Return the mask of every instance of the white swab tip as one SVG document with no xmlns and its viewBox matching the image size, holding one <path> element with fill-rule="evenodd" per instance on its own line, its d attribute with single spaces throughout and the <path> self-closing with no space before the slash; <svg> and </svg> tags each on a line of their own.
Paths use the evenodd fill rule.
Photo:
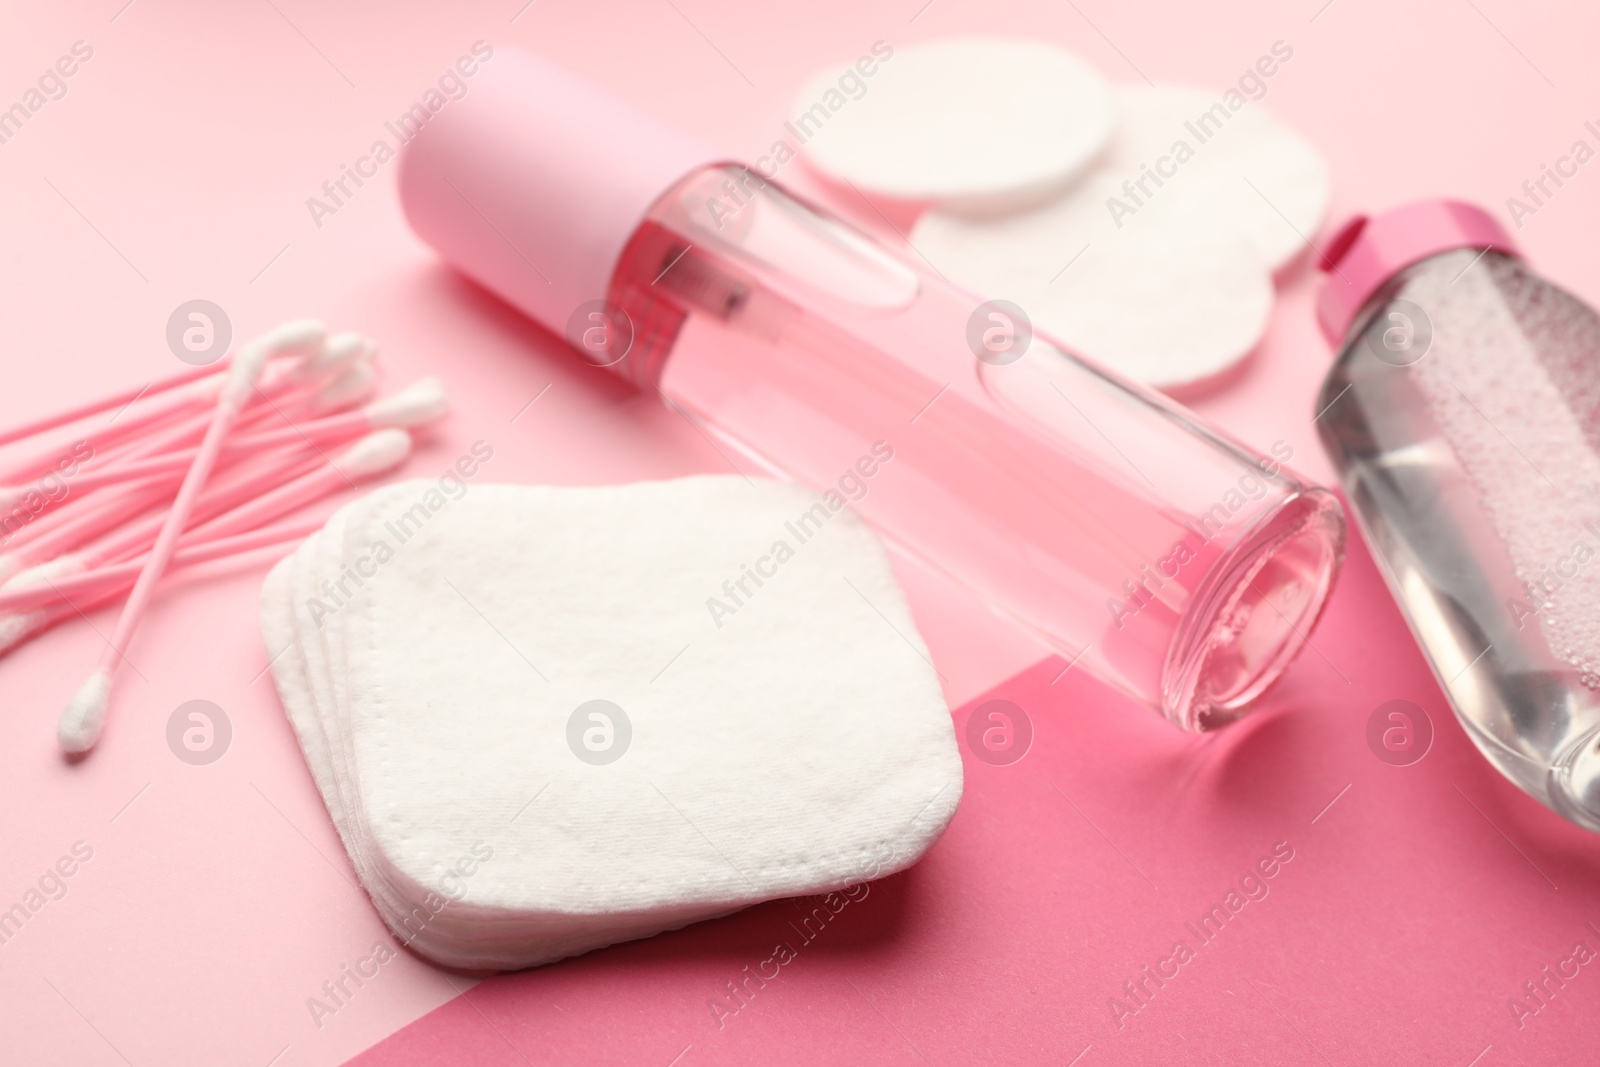
<svg viewBox="0 0 1600 1067">
<path fill-rule="evenodd" d="M 358 331 L 348 330 L 329 335 L 323 341 L 320 352 L 323 359 L 330 360 L 343 360 L 352 358 L 366 347 L 366 340 Z"/>
<path fill-rule="evenodd" d="M 336 459 L 335 464 L 339 471 L 349 477 L 367 477 L 386 472 L 401 464 L 410 454 L 412 443 L 410 435 L 404 429 L 390 428 L 377 431 L 362 438 Z"/>
<path fill-rule="evenodd" d="M 417 427 L 437 421 L 448 412 L 448 399 L 443 383 L 439 379 L 430 377 L 419 381 L 395 395 L 373 402 L 365 409 L 370 422 L 376 427 Z"/>
<path fill-rule="evenodd" d="M 46 562 L 18 571 L 5 581 L 0 583 L 6 590 L 31 588 L 51 582 L 57 578 L 81 573 L 86 569 L 83 557 L 76 553 L 65 553 Z"/>
<path fill-rule="evenodd" d="M 362 358 L 369 358 L 374 349 L 370 341 L 356 331 L 343 331 L 326 337 L 318 347 L 308 352 L 293 373 L 296 380 L 303 381 L 318 377 L 336 374 Z"/>
<path fill-rule="evenodd" d="M 29 636 L 40 622 L 42 613 L 38 612 L 0 614 L 0 655 L 4 655 Z"/>
<path fill-rule="evenodd" d="M 353 364 L 311 396 L 308 403 L 313 413 L 319 415 L 339 411 L 366 400 L 376 388 L 378 376 L 376 370 L 369 362 L 361 361 Z"/>
<path fill-rule="evenodd" d="M 106 671 L 95 671 L 84 683 L 68 704 L 58 723 L 58 739 L 63 750 L 69 754 L 80 754 L 89 751 L 99 739 L 106 718 L 111 691 L 111 677 Z"/>
<path fill-rule="evenodd" d="M 300 319 L 283 323 L 254 339 L 240 349 L 235 358 L 235 365 L 246 360 L 263 360 L 269 357 L 288 355 L 313 355 L 323 350 L 327 333 L 324 323 L 313 319 Z"/>
<path fill-rule="evenodd" d="M 298 319 L 281 324 L 261 336 L 252 345 L 264 348 L 274 355 L 286 355 L 320 351 L 323 347 L 328 334 L 325 325 L 317 319 Z"/>
<path fill-rule="evenodd" d="M 301 319 L 286 322 L 256 338 L 237 351 L 230 366 L 225 387 L 236 401 L 242 400 L 253 387 L 270 358 L 285 355 L 313 356 L 322 349 L 327 329 L 319 320 Z"/>
<path fill-rule="evenodd" d="M 258 380 L 272 352 L 266 347 L 253 344 L 245 347 L 236 354 L 230 366 L 224 387 L 225 393 L 236 396 L 248 394 Z"/>
</svg>

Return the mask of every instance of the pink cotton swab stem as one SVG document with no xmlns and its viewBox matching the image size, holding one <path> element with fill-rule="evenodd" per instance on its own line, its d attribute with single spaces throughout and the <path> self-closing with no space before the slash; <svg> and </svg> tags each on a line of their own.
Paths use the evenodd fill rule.
<svg viewBox="0 0 1600 1067">
<path fill-rule="evenodd" d="M 102 464 L 92 464 L 71 479 L 70 486 L 84 492 L 103 485 L 186 471 L 192 462 L 210 419 L 206 412 L 180 421 L 110 457 Z M 252 402 L 236 419 L 235 426 L 242 433 L 239 437 L 224 443 L 223 455 L 230 456 L 251 450 L 236 447 L 237 442 L 260 435 L 262 424 L 282 419 L 284 412 L 264 402 L 274 391 L 270 386 L 258 391 L 263 403 Z M 327 393 L 319 389 L 285 406 L 295 411 L 301 406 L 318 404 Z M 13 490 L 0 489 L 0 495 Z M 335 381 L 329 387 L 343 384 Z"/>
<path fill-rule="evenodd" d="M 95 745 L 103 728 L 117 668 L 171 557 L 193 507 L 220 454 L 222 443 L 241 409 L 245 406 L 270 356 L 287 347 L 303 347 L 308 342 L 320 345 L 325 333 L 320 323 L 292 323 L 245 347 L 233 360 L 219 397 L 215 415 L 152 548 L 151 553 L 130 592 L 111 639 L 90 676 L 68 704 L 58 723 L 58 740 L 67 754 L 83 754 Z"/>
<path fill-rule="evenodd" d="M 0 447 L 48 432 L 114 409 L 127 408 L 141 399 L 150 398 L 207 378 L 222 376 L 232 365 L 232 356 L 218 363 L 181 370 L 136 388 L 131 388 L 0 431 Z M 354 357 L 374 350 L 370 342 L 352 331 L 328 337 L 319 351 L 273 354 L 298 356 L 302 362 L 291 373 L 294 379 L 301 381 L 333 372 Z"/>
<path fill-rule="evenodd" d="M 180 370 L 136 388 L 131 388 L 0 431 L 0 447 L 41 434 L 116 408 L 124 408 L 143 398 L 155 396 L 202 379 L 223 374 L 232 364 L 232 357 L 217 363 Z M 324 352 L 311 354 L 315 357 L 304 364 L 308 369 L 322 365 L 331 366 L 351 341 L 362 342 L 358 334 L 346 333 L 328 337 Z"/>
<path fill-rule="evenodd" d="M 147 396 L 152 397 L 198 380 L 221 373 L 226 367 L 207 365 L 176 372 L 164 378 L 67 409 L 0 432 L 0 447 L 56 429 L 115 408 L 126 407 Z"/>
<path fill-rule="evenodd" d="M 280 428 L 236 436 L 223 445 L 224 456 L 255 452 L 282 445 L 339 443 L 371 430 L 390 427 L 414 429 L 436 421 L 445 414 L 447 402 L 441 383 L 434 379 L 427 379 L 394 396 L 370 403 L 358 411 L 350 411 Z M 80 474 L 73 479 L 72 485 L 81 490 L 161 475 L 184 469 L 193 458 L 195 449 L 185 450 L 128 461 L 111 469 Z M 0 487 L 0 498 L 7 491 Z"/>
<path fill-rule="evenodd" d="M 369 434 L 331 460 L 318 453 L 290 453 L 297 458 L 288 463 L 273 459 L 274 468 L 264 471 L 257 467 L 231 474 L 229 482 L 210 486 L 190 512 L 189 523 L 180 544 L 238 534 L 397 466 L 410 453 L 411 439 L 403 430 L 391 429 Z M 9 586 L 0 586 L 0 593 L 62 579 L 113 564 L 146 558 L 168 516 L 152 513 L 78 552 L 56 556 L 16 575 Z"/>
<path fill-rule="evenodd" d="M 236 534 L 346 488 L 354 487 L 364 480 L 393 469 L 406 459 L 412 447 L 411 435 L 400 429 L 383 429 L 365 436 L 336 458 L 273 490 L 256 496 L 205 523 L 195 527 L 196 535 L 210 537 Z"/>
<path fill-rule="evenodd" d="M 181 451 L 135 460 L 116 468 L 77 476 L 72 485 L 82 491 L 130 482 L 139 482 L 157 477 L 168 478 L 187 469 L 197 453 L 197 449 L 186 449 Z M 225 458 L 262 451 L 278 445 L 299 443 L 302 438 L 285 436 L 276 431 L 269 434 L 242 436 L 227 443 L 222 451 Z M 313 444 L 336 443 L 353 438 L 359 432 L 359 428 L 339 434 L 320 432 L 308 435 L 305 440 Z"/>
<path fill-rule="evenodd" d="M 92 500 L 73 512 L 51 517 L 57 521 L 35 534 L 36 527 L 27 527 L 17 533 L 15 550 L 0 557 L 0 575 L 10 577 L 27 568 L 63 560 L 70 554 L 105 534 L 105 539 L 82 551 L 73 565 L 87 560 L 97 563 L 144 549 L 152 541 L 164 519 L 164 513 L 150 510 L 170 499 L 182 478 L 174 473 L 157 482 L 132 487 L 109 500 Z M 308 450 L 288 450 L 280 456 L 268 456 L 260 462 L 232 466 L 202 493 L 190 521 L 200 522 L 235 506 L 237 502 L 302 474 L 323 462 L 321 456 Z"/>
<path fill-rule="evenodd" d="M 176 474 L 154 482 L 127 487 L 114 495 L 100 497 L 68 512 L 60 512 L 37 519 L 15 531 L 5 542 L 6 552 L 0 555 L 0 581 L 7 579 L 20 570 L 37 565 L 97 538 L 120 524 L 170 498 L 180 479 Z"/>
<path fill-rule="evenodd" d="M 81 599 L 92 598 L 96 601 L 125 589 L 136 580 L 145 563 L 142 557 L 11 590 L 0 588 L 0 612 L 17 612 L 58 604 L 71 605 Z M 325 522 L 318 520 L 267 527 L 190 543 L 187 536 L 180 540 L 169 565 L 173 569 L 236 556 L 275 546 L 299 541 L 322 528 Z"/>
<path fill-rule="evenodd" d="M 36 482 L 10 486 L 0 485 L 0 522 L 10 531 L 0 542 L 7 542 L 24 527 L 35 526 L 46 516 L 56 515 L 64 509 L 77 505 L 87 491 L 98 487 L 81 466 L 68 477 L 69 464 L 62 464 L 55 468 L 56 476 L 44 475 Z M 174 488 L 187 464 L 154 473 L 170 477 Z M 99 457 L 106 469 L 115 470 L 123 465 L 119 458 L 107 457 Z M 116 450 L 123 455 L 136 455 L 138 451 Z M 117 481 L 153 480 L 151 475 L 143 479 L 121 479 Z"/>
<path fill-rule="evenodd" d="M 86 449 L 91 457 L 99 454 L 166 422 L 186 416 L 201 405 L 215 402 L 215 385 L 209 381 L 200 381 L 181 393 L 164 397 L 159 404 L 124 420 L 87 435 L 72 443 L 56 446 L 0 468 L 0 480 L 8 484 L 35 480 L 70 463 Z"/>
<path fill-rule="evenodd" d="M 301 476 L 251 498 L 205 523 L 189 528 L 178 542 L 177 555 L 195 546 L 247 540 L 267 532 L 259 526 L 341 490 L 394 469 L 406 459 L 411 449 L 411 438 L 404 430 L 388 429 L 369 434 L 328 464 L 320 464 Z M 69 598 L 74 590 L 106 582 L 115 582 L 137 573 L 147 556 L 44 579 L 19 578 L 15 588 L 0 587 L 0 611 L 26 609 Z M 305 530 L 306 534 L 320 527 L 320 523 Z"/>
<path fill-rule="evenodd" d="M 183 417 L 131 446 L 114 458 L 117 462 L 164 453 L 174 448 L 183 448 L 202 437 L 211 422 L 211 412 L 202 410 Z M 272 401 L 303 388 L 306 383 L 291 370 L 256 388 L 238 418 L 239 422 L 264 422 L 279 414 L 279 408 Z M 295 400 L 316 407 L 325 403 L 339 404 L 352 387 L 350 383 L 353 378 L 362 387 L 370 388 L 372 381 L 370 367 L 364 374 L 355 367 L 348 367 L 336 378 Z M 330 394 L 334 399 L 323 400 Z"/>
<path fill-rule="evenodd" d="M 66 528 L 15 553 L 19 563 L 27 564 L 0 589 L 40 579 L 40 571 L 50 580 L 143 555 L 148 552 L 167 518 L 167 512 L 150 509 L 170 499 L 179 481 L 175 479 L 157 489 L 147 505 L 138 506 L 130 520 L 126 504 L 106 513 L 85 515 L 84 519 L 95 519 L 99 528 L 93 537 L 79 537 L 72 546 L 65 543 L 70 536 L 88 533 L 85 523 Z M 189 516 L 190 529 L 244 502 L 301 476 L 324 464 L 322 458 L 314 453 L 297 452 L 269 458 L 270 468 L 257 464 L 242 470 L 228 470 L 226 478 L 218 476 L 200 496 Z"/>
<path fill-rule="evenodd" d="M 85 580 L 87 575 L 61 580 L 55 586 L 65 595 L 33 609 L 0 612 L 0 657 L 19 644 L 61 623 L 81 617 L 85 612 L 114 601 L 123 594 L 136 578 L 143 560 L 115 565 L 119 573 L 125 568 L 128 572 L 121 581 L 83 582 L 88 591 L 75 592 L 73 584 Z M 191 546 L 180 545 L 171 562 L 173 568 L 239 556 L 274 547 L 288 547 L 321 526 L 317 523 L 308 529 L 282 528 Z M 34 587 L 5 595 L 16 598 L 23 592 L 37 592 Z M 234 545 L 225 552 L 221 549 L 228 544 Z"/>
<path fill-rule="evenodd" d="M 404 462 L 411 449 L 410 436 L 400 429 L 385 429 L 361 439 L 334 460 L 331 468 L 319 457 L 313 461 L 317 467 L 268 493 L 248 499 L 245 503 L 210 522 L 192 528 L 179 543 L 181 552 L 188 547 L 190 537 L 197 543 L 218 539 L 224 536 L 242 536 L 251 524 L 276 518 L 314 500 L 386 472 Z M 0 611 L 0 655 L 41 631 L 75 615 L 89 605 L 69 603 L 56 608 L 39 608 L 17 612 Z M 3 595 L 16 596 L 19 602 L 39 604 L 43 586 L 64 591 L 66 578 L 60 574 L 36 575 L 19 575 Z M 143 567 L 144 558 L 125 561 L 136 567 Z"/>
<path fill-rule="evenodd" d="M 61 514 L 62 507 L 44 508 L 18 522 L 0 513 L 0 547 L 10 551 L 0 553 L 0 582 L 24 567 L 40 564 L 56 553 L 74 548 L 170 496 L 195 453 L 186 449 L 177 463 L 153 465 L 166 467 L 164 474 L 127 474 L 156 457 L 144 455 L 153 449 L 184 443 L 203 434 L 204 423 L 185 418 L 182 424 L 156 437 L 137 442 L 106 461 L 106 469 L 94 468 L 73 477 L 68 485 L 68 498 L 75 504 L 67 515 Z M 334 366 L 343 368 L 335 379 L 285 402 L 287 412 L 326 410 L 355 400 L 373 385 L 370 371 L 346 360 Z M 235 422 L 236 429 L 251 425 L 259 435 L 261 425 L 285 417 L 286 411 L 252 403 Z M 80 503 L 80 496 L 109 484 L 119 484 L 124 478 L 141 483 L 109 498 L 103 493 Z M 47 538 L 47 545 L 33 550 L 22 547 Z M 18 491 L 0 488 L 0 509 L 7 493 Z M 235 458 L 226 442 L 223 450 L 230 462 Z M 377 407 L 399 401 L 398 397 L 368 406 Z M 286 440 L 294 440 L 299 434 L 281 433 Z"/>
<path fill-rule="evenodd" d="M 197 437 L 203 433 L 223 380 L 222 374 L 209 366 L 201 373 L 163 387 L 169 389 L 190 385 L 180 394 L 160 398 L 159 403 L 118 424 L 111 425 L 76 442 L 17 461 L 0 470 L 0 484 L 35 480 L 72 461 L 78 450 L 86 445 L 94 456 L 121 447 L 147 429 L 184 417 L 177 426 L 164 428 L 163 435 L 149 442 L 136 442 L 132 451 L 123 451 L 122 455 L 141 455 L 162 451 L 186 442 L 190 433 Z M 260 387 L 261 399 L 270 400 L 319 381 L 330 387 L 365 358 L 369 363 L 375 350 L 371 343 L 354 332 L 333 336 L 315 348 L 277 353 L 273 356 L 294 355 L 298 361 L 293 367 L 273 367 L 269 381 Z M 17 430 L 5 432 L 5 440 L 17 440 L 30 435 Z M 64 425 L 75 420 L 52 416 L 38 421 Z"/>
</svg>

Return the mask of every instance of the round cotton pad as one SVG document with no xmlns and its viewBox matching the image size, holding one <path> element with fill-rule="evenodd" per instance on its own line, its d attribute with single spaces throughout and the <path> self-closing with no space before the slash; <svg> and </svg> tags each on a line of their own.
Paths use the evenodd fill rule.
<svg viewBox="0 0 1600 1067">
<path fill-rule="evenodd" d="M 1243 102 L 1237 111 L 1230 109 L 1225 95 L 1172 86 L 1122 86 L 1115 89 L 1119 123 L 1110 147 L 1098 169 L 1120 183 L 1133 182 L 1133 190 L 1119 189 L 1116 194 L 1135 214 L 1151 209 L 1201 217 L 1235 226 L 1247 236 L 1270 270 L 1277 270 L 1305 249 L 1320 228 L 1329 202 L 1329 183 L 1325 166 L 1310 143 L 1265 113 L 1256 102 Z"/>
<path fill-rule="evenodd" d="M 896 199 L 936 202 L 943 210 L 974 214 L 991 214 L 1037 204 L 1060 191 L 1092 163 L 1107 145 L 1115 121 L 1110 88 L 1092 68 L 1068 52 L 1042 43 L 990 38 L 961 38 L 898 48 L 885 47 L 857 64 L 822 70 L 804 84 L 790 127 L 805 143 L 804 158 L 826 175 Z"/>
<path fill-rule="evenodd" d="M 1224 223 L 1175 212 L 1147 212 L 1113 221 L 1108 202 L 1120 191 L 1109 176 L 1096 172 L 1069 196 L 1034 211 L 997 220 L 975 220 L 934 212 L 924 215 L 913 232 L 912 243 L 952 281 L 985 297 L 1012 300 L 1023 307 L 1037 330 L 1130 377 L 1160 388 L 1172 388 L 1212 378 L 1249 353 L 1259 343 L 1269 319 L 1274 293 L 1271 278 L 1249 241 Z"/>
</svg>

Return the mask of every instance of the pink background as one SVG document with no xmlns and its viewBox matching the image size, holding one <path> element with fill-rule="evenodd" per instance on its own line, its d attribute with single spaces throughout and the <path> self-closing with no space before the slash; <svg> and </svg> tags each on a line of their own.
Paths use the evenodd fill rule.
<svg viewBox="0 0 1600 1067">
<path fill-rule="evenodd" d="M 478 987 L 403 956 L 318 1029 L 304 1002 L 381 938 L 265 680 L 254 606 L 261 569 L 225 570 L 173 583 L 138 640 L 102 750 L 74 767 L 53 746 L 54 716 L 98 653 L 109 611 L 53 633 L 0 662 L 0 907 L 8 907 L 80 839 L 95 854 L 0 952 L 0 1060 L 37 1064 L 337 1064 L 384 1040 L 362 1063 L 679 1062 L 1011 1062 L 1538 1063 L 1592 1060 L 1600 977 L 1589 965 L 1519 1032 L 1506 1000 L 1583 940 L 1600 949 L 1597 844 L 1503 782 L 1464 740 L 1359 544 L 1322 627 L 1267 711 L 1218 737 L 1187 738 L 1073 673 L 1059 683 L 1032 642 L 908 563 L 900 570 L 955 709 L 1022 671 L 1006 691 L 1036 722 L 1035 749 L 1011 768 L 968 761 L 968 793 L 950 831 L 920 867 L 877 885 L 720 1030 L 706 1001 L 763 958 L 799 911 L 787 902 Z M 1501 0 L 1398 5 L 1380 0 L 1215 5 L 934 1 L 765 5 L 709 0 L 343 5 L 107 0 L 0 12 L 0 104 L 9 105 L 80 38 L 95 55 L 0 153 L 0 287 L 7 315 L 0 425 L 172 370 L 163 324 L 177 303 L 200 296 L 221 303 L 242 335 L 303 314 L 381 337 L 391 383 L 438 372 L 451 384 L 457 414 L 408 469 L 426 475 L 481 437 L 497 448 L 484 476 L 503 481 L 617 482 L 721 469 L 721 459 L 681 421 L 562 353 L 556 342 L 448 273 L 403 226 L 389 166 L 318 229 L 304 205 L 479 38 L 556 57 L 739 155 L 758 155 L 779 132 L 794 87 L 812 68 L 870 47 L 980 29 L 1049 38 L 1077 50 L 1117 82 L 1148 78 L 1220 90 L 1280 38 L 1296 49 L 1261 103 L 1321 146 L 1335 179 L 1335 213 L 1449 193 L 1496 208 L 1598 120 L 1597 14 Z M 1195 406 L 1258 447 L 1285 438 L 1307 475 L 1329 475 L 1311 426 L 1312 396 L 1328 355 L 1309 314 L 1313 279 L 1302 262 L 1284 275 L 1271 335 L 1237 382 Z M 1279 840 L 1296 850 L 1271 887 L 1119 1031 L 1106 1003 Z M 1516 236 L 1542 272 L 1600 303 L 1600 163 L 1584 168 Z M 1387 767 L 1366 749 L 1366 716 L 1393 697 L 1420 703 L 1437 728 L 1433 750 L 1414 767 Z M 230 752 L 208 768 L 180 764 L 165 747 L 167 715 L 195 697 L 221 704 L 236 730 Z"/>
</svg>

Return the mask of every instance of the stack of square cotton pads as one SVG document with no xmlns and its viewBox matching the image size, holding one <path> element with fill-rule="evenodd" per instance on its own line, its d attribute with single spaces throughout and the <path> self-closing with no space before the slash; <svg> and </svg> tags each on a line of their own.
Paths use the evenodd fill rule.
<svg viewBox="0 0 1600 1067">
<path fill-rule="evenodd" d="M 401 941 L 441 965 L 470 970 L 523 968 L 718 915 L 767 899 L 836 889 L 913 864 L 943 831 L 962 793 L 961 763 L 940 688 L 878 540 L 848 509 L 832 510 L 815 492 L 778 482 L 711 477 L 586 489 L 401 482 L 348 505 L 269 575 L 260 614 L 275 681 L 317 787 L 378 913 Z"/>
<path fill-rule="evenodd" d="M 958 38 L 900 48 L 878 47 L 855 63 L 822 70 L 801 89 L 790 128 L 803 134 L 803 158 L 823 175 L 881 197 L 927 208 L 909 236 L 917 252 L 959 286 L 1022 306 L 1036 328 L 1137 380 L 1169 390 L 1215 380 L 1253 350 L 1266 331 L 1274 295 L 1272 274 L 1306 250 L 1325 216 L 1329 192 L 1324 165 L 1311 145 L 1268 115 L 1260 103 L 1295 51 L 1278 40 L 1231 83 L 1210 91 L 1166 86 L 1110 86 L 1076 56 L 1046 43 L 992 38 Z"/>
</svg>

